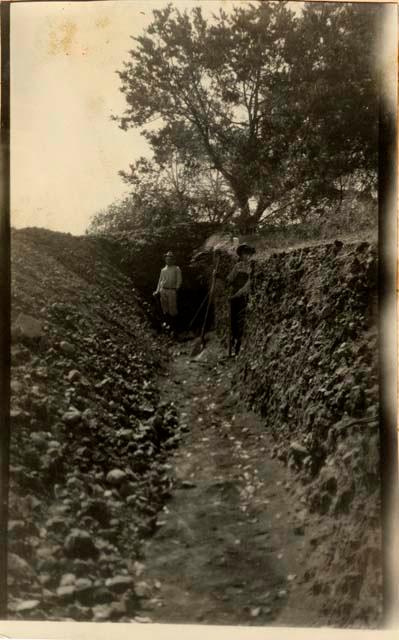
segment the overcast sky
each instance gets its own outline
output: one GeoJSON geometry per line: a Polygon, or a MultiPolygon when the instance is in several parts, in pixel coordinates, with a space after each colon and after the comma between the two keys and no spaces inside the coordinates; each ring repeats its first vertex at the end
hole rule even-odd
{"type": "MultiPolygon", "coordinates": [[[[12,121],[11,144],[11,224],[16,227],[37,226],[79,234],[84,232],[93,214],[125,194],[126,188],[117,173],[146,151],[145,143],[138,131],[122,132],[110,118],[112,113],[120,115],[125,108],[124,97],[119,91],[120,81],[115,71],[121,69],[128,52],[134,45],[130,36],[138,36],[151,20],[152,9],[168,3],[160,1],[115,0],[106,2],[54,2],[11,4],[11,115],[12,121]]],[[[209,0],[201,2],[183,0],[174,3],[182,8],[201,4],[205,15],[216,12],[222,4],[226,11],[235,3],[227,1],[209,0]]]]}
{"type": "MultiPolygon", "coordinates": [[[[37,226],[79,234],[83,233],[94,214],[124,195],[127,189],[117,173],[148,150],[138,130],[123,132],[111,118],[111,114],[120,115],[124,111],[125,103],[116,70],[120,70],[134,44],[130,37],[139,35],[152,19],[152,9],[165,5],[167,1],[127,0],[75,2],[24,2],[11,4],[11,224],[16,227],[37,226]]],[[[227,12],[235,5],[244,4],[245,0],[177,0],[173,3],[183,10],[200,4],[208,17],[222,6],[227,12]]],[[[289,4],[299,12],[302,3],[296,2],[289,4]]],[[[397,49],[393,48],[393,68],[397,49]]]]}

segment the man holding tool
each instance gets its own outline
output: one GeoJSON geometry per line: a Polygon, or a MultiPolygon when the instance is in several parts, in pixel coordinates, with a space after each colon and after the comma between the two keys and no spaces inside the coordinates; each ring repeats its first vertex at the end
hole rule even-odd
{"type": "Polygon", "coordinates": [[[249,295],[254,264],[250,257],[255,253],[255,249],[246,243],[238,245],[236,252],[238,256],[238,261],[228,276],[226,281],[231,285],[230,308],[230,328],[229,355],[232,355],[233,349],[235,356],[239,354],[244,327],[245,315],[249,295]]]}

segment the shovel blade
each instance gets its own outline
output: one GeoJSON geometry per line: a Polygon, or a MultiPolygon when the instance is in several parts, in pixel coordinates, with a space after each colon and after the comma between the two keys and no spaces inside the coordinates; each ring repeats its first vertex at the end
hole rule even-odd
{"type": "Polygon", "coordinates": [[[201,339],[197,339],[194,343],[193,347],[191,351],[191,357],[194,357],[198,355],[202,352],[205,347],[205,346],[202,340],[201,339]]]}

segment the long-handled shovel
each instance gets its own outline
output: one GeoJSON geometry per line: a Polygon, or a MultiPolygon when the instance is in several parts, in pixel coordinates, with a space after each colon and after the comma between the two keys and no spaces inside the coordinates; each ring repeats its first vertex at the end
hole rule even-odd
{"type": "Polygon", "coordinates": [[[202,301],[200,305],[192,319],[189,325],[189,329],[191,329],[200,312],[204,306],[209,296],[209,290],[206,295],[202,301]]]}
{"type": "Polygon", "coordinates": [[[229,307],[229,316],[228,337],[228,356],[231,357],[232,355],[233,344],[232,325],[232,318],[231,303],[229,299],[228,303],[229,307]]]}
{"type": "Polygon", "coordinates": [[[219,264],[220,258],[219,254],[216,259],[216,264],[213,270],[211,284],[208,298],[208,302],[200,336],[194,343],[191,353],[191,357],[195,357],[201,353],[205,347],[205,332],[210,308],[213,298],[216,280],[216,276],[219,264]]]}
{"type": "MultiPolygon", "coordinates": [[[[234,339],[232,327],[232,304],[230,298],[229,303],[229,317],[228,340],[228,354],[230,358],[232,356],[234,339]]],[[[252,260],[250,264],[249,283],[250,294],[254,294],[255,284],[255,262],[252,260]]],[[[240,312],[243,313],[243,311],[240,312]]]]}
{"type": "Polygon", "coordinates": [[[155,313],[155,317],[156,317],[161,327],[163,326],[165,319],[162,308],[160,300],[160,295],[158,294],[153,296],[153,301],[155,313]]]}

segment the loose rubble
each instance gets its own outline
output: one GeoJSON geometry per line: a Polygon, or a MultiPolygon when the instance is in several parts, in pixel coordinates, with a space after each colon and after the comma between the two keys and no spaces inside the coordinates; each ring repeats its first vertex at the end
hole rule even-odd
{"type": "MultiPolygon", "coordinates": [[[[147,577],[142,553],[143,539],[166,528],[166,502],[172,491],[170,455],[189,428],[190,408],[179,416],[173,400],[161,400],[158,381],[166,371],[167,343],[160,340],[146,317],[146,306],[123,271],[116,245],[100,238],[80,238],[34,229],[13,232],[12,270],[11,441],[9,545],[9,607],[11,619],[148,622],[153,618],[142,615],[142,602],[158,609],[164,581],[147,577]]],[[[286,525],[276,495],[286,490],[295,506],[290,531],[306,556],[306,568],[286,572],[273,586],[273,599],[268,591],[247,604],[246,619],[252,624],[274,620],[277,609],[285,608],[295,586],[305,584],[314,605],[314,617],[337,626],[376,626],[381,608],[381,559],[376,302],[377,259],[375,247],[366,243],[347,245],[337,243],[285,252],[258,261],[243,350],[228,373],[228,394],[233,405],[240,394],[249,406],[262,416],[265,434],[257,436],[256,454],[272,453],[273,463],[286,465],[287,474],[252,513],[251,506],[260,486],[257,470],[247,468],[248,429],[220,420],[233,457],[239,458],[240,489],[236,497],[241,515],[262,534],[258,520],[268,517],[277,529],[286,525]]],[[[225,345],[229,317],[224,276],[233,263],[230,254],[221,255],[215,313],[218,334],[225,345]]],[[[213,392],[204,399],[197,429],[217,429],[211,418],[216,408],[214,379],[206,379],[213,392]]],[[[178,478],[178,490],[190,501],[199,491],[198,476],[178,478]]],[[[273,550],[276,567],[285,567],[287,550],[277,536],[273,550]]],[[[212,491],[228,496],[229,485],[212,478],[212,491]]],[[[239,536],[227,541],[232,554],[244,543],[239,536]]],[[[194,361],[206,370],[206,351],[194,361]]],[[[223,598],[242,586],[229,585],[223,598]]],[[[198,441],[209,447],[209,432],[198,441]]],[[[178,534],[190,543],[186,529],[178,534]]],[[[227,560],[218,558],[221,571],[227,560]]],[[[190,397],[195,408],[198,397],[190,397]]],[[[181,386],[187,382],[182,371],[181,386]]]]}
{"type": "Polygon", "coordinates": [[[134,563],[140,559],[140,541],[154,530],[157,512],[169,494],[171,482],[165,468],[167,452],[177,444],[179,436],[175,406],[160,400],[157,380],[165,365],[166,349],[149,325],[131,280],[116,267],[105,242],[35,229],[13,232],[12,270],[11,439],[9,546],[9,609],[11,618],[90,621],[111,620],[130,621],[139,610],[134,563]]]}

